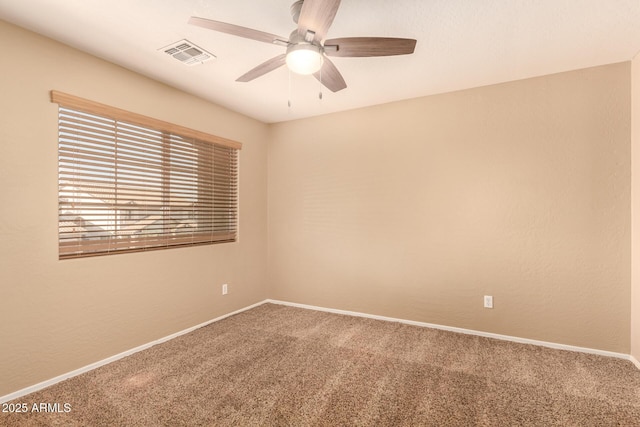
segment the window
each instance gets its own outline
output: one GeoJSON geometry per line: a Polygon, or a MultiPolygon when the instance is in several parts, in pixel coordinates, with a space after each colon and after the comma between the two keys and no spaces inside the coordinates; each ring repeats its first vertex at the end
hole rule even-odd
{"type": "Polygon", "coordinates": [[[128,112],[58,92],[51,91],[52,102],[59,103],[59,255],[60,259],[235,241],[237,234],[237,155],[240,143],[128,112]]]}

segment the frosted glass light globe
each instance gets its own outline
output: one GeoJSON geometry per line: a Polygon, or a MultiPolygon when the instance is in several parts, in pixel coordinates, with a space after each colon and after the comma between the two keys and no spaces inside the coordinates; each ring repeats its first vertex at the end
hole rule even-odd
{"type": "Polygon", "coordinates": [[[290,47],[287,52],[286,63],[289,69],[297,74],[308,75],[319,71],[322,66],[323,58],[319,47],[312,44],[298,44],[290,47]]]}

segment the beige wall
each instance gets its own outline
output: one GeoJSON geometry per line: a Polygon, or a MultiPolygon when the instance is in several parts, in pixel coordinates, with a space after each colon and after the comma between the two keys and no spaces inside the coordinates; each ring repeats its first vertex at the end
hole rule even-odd
{"type": "Polygon", "coordinates": [[[268,171],[269,229],[269,295],[276,299],[465,328],[629,354],[630,346],[630,63],[623,63],[406,101],[276,125],[271,128],[268,171]],[[494,296],[495,309],[482,308],[483,294],[494,296]]]}
{"type": "Polygon", "coordinates": [[[631,325],[631,354],[636,360],[640,361],[640,53],[633,59],[631,72],[632,102],[632,119],[631,123],[632,129],[632,276],[631,325]]]}
{"type": "Polygon", "coordinates": [[[40,382],[257,302],[266,299],[266,206],[267,126],[126,70],[0,21],[0,212],[0,396],[40,382]],[[239,141],[244,144],[240,156],[240,237],[238,243],[73,260],[57,261],[57,105],[48,102],[51,88],[239,141]],[[229,283],[229,295],[221,297],[221,283],[229,283]]]}

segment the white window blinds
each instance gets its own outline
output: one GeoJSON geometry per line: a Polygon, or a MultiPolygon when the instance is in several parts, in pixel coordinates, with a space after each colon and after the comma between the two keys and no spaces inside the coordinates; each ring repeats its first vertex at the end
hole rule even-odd
{"type": "Polygon", "coordinates": [[[238,174],[237,161],[238,143],[187,129],[179,133],[180,127],[52,91],[52,101],[59,103],[59,259],[235,241],[237,232],[237,190],[238,174]]]}

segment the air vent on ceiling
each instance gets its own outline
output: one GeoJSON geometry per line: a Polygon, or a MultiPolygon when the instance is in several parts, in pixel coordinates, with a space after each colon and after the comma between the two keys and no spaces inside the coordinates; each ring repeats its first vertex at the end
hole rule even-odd
{"type": "Polygon", "coordinates": [[[160,49],[161,50],[187,65],[191,66],[200,64],[215,58],[215,55],[212,54],[197,46],[188,40],[182,40],[160,49]]]}

